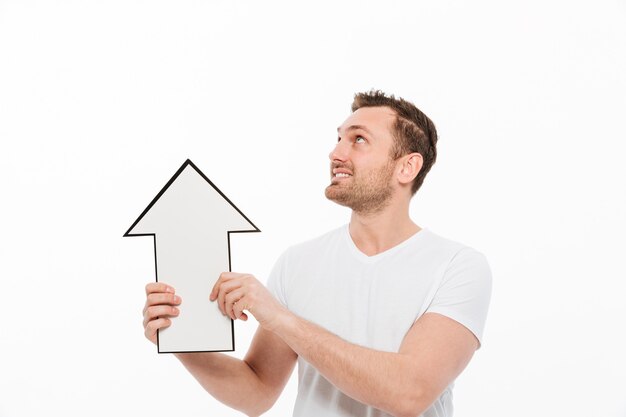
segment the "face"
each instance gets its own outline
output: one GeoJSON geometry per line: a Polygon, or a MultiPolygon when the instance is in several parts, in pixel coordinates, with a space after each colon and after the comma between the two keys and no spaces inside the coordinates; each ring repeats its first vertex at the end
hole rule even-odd
{"type": "Polygon", "coordinates": [[[380,211],[389,203],[393,191],[392,180],[395,170],[395,163],[390,156],[394,140],[391,133],[391,128],[395,120],[395,113],[387,107],[367,107],[356,110],[338,129],[338,141],[334,149],[329,156],[331,163],[331,183],[324,192],[327,198],[339,204],[352,208],[355,212],[368,214],[380,211]]]}

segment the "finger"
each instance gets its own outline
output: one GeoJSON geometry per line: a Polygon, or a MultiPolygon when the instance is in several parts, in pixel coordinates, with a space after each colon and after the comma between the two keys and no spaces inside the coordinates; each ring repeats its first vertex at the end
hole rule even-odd
{"type": "Polygon", "coordinates": [[[150,282],[145,286],[146,295],[148,295],[152,293],[173,293],[175,292],[174,288],[162,282],[150,282]]]}
{"type": "Polygon", "coordinates": [[[243,312],[243,310],[247,310],[249,308],[247,304],[247,297],[242,297],[232,305],[232,314],[231,318],[236,319],[243,317],[241,316],[246,316],[246,320],[247,319],[247,315],[243,312]]]}
{"type": "Polygon", "coordinates": [[[225,282],[220,286],[218,295],[217,296],[217,300],[218,306],[223,315],[227,315],[228,311],[225,304],[226,297],[227,295],[241,286],[241,282],[238,280],[230,280],[232,281],[225,282]]]}
{"type": "Polygon", "coordinates": [[[211,301],[213,301],[218,297],[219,291],[220,288],[223,283],[242,275],[242,274],[230,272],[222,272],[213,287],[209,297],[211,301]]]}
{"type": "Polygon", "coordinates": [[[157,305],[159,306],[154,306],[147,308],[144,314],[144,319],[143,324],[145,328],[150,321],[159,317],[174,317],[179,315],[180,311],[178,308],[170,306],[164,305],[157,305]]]}
{"type": "Polygon", "coordinates": [[[142,314],[146,315],[145,314],[148,308],[155,305],[177,305],[181,304],[182,300],[180,296],[177,296],[170,293],[154,293],[147,296],[146,302],[144,306],[142,314]]]}
{"type": "Polygon", "coordinates": [[[245,294],[243,290],[239,288],[229,293],[225,296],[225,311],[228,316],[233,320],[236,318],[234,310],[236,303],[242,300],[245,294]]]}
{"type": "Polygon", "coordinates": [[[235,307],[233,310],[235,313],[235,318],[240,320],[247,321],[248,321],[248,315],[242,311],[249,309],[248,308],[244,303],[244,308],[238,307],[240,308],[236,308],[242,303],[237,302],[236,304],[235,302],[235,307]]]}
{"type": "Polygon", "coordinates": [[[147,306],[160,305],[179,305],[182,301],[181,297],[170,293],[153,293],[147,296],[146,304],[147,306]]]}
{"type": "Polygon", "coordinates": [[[171,320],[167,318],[158,318],[160,319],[153,320],[148,323],[145,328],[145,335],[151,342],[156,343],[156,338],[157,330],[166,328],[171,325],[171,320]]]}
{"type": "Polygon", "coordinates": [[[214,301],[218,296],[221,285],[229,279],[231,278],[231,273],[229,272],[222,272],[213,287],[209,297],[211,301],[214,301]]]}

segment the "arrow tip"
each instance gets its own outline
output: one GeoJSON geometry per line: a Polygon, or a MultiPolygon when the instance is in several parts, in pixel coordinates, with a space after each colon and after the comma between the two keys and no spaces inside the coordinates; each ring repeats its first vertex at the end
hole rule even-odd
{"type": "Polygon", "coordinates": [[[234,232],[260,232],[260,229],[253,223],[248,218],[243,212],[237,208],[223,192],[216,187],[213,183],[188,157],[171,179],[167,183],[138,218],[137,219],[126,232],[122,237],[137,236],[153,236],[155,233],[147,233],[147,230],[140,227],[135,231],[133,231],[138,224],[167,190],[187,167],[187,166],[191,166],[195,172],[209,184],[241,217],[245,220],[246,226],[240,225],[234,230],[228,230],[234,232]]]}

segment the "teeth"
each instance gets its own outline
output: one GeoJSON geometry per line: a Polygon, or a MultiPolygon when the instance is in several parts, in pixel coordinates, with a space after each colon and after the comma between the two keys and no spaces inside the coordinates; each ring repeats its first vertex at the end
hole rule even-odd
{"type": "Polygon", "coordinates": [[[349,177],[350,175],[351,174],[341,173],[337,173],[336,172],[335,177],[349,177]]]}

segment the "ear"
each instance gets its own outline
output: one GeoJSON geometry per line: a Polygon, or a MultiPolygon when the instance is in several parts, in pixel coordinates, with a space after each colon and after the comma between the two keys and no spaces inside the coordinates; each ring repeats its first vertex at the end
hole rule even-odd
{"type": "Polygon", "coordinates": [[[418,174],[421,169],[423,165],[423,158],[421,154],[417,153],[411,153],[401,158],[400,170],[398,174],[398,179],[401,184],[411,184],[418,174]]]}

